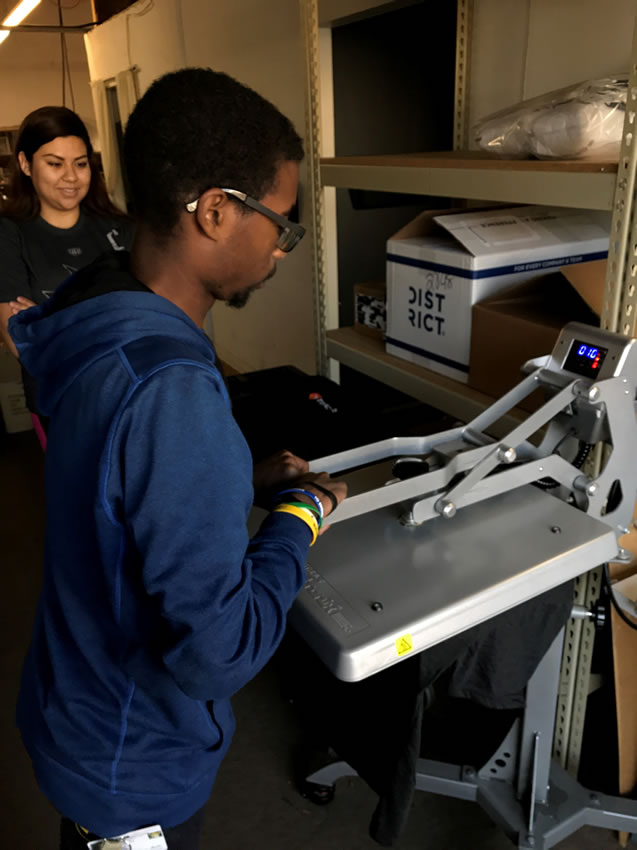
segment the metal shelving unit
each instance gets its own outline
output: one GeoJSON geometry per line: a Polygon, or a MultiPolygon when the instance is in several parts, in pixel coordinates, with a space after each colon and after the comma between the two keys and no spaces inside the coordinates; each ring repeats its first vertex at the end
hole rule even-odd
{"type": "MultiPolygon", "coordinates": [[[[618,164],[610,162],[578,161],[563,162],[503,160],[483,154],[463,152],[324,158],[320,159],[320,181],[323,186],[397,192],[497,202],[551,205],[611,211],[613,207],[617,180],[618,164]]],[[[400,390],[464,421],[469,421],[494,400],[484,394],[477,393],[468,386],[386,354],[381,344],[371,346],[366,338],[349,328],[326,331],[327,355],[341,363],[400,390]]],[[[505,432],[505,423],[511,427],[526,414],[520,413],[499,422],[501,434],[505,432]]]]}
{"type": "MultiPolygon", "coordinates": [[[[325,222],[325,205],[321,203],[322,190],[329,188],[362,189],[508,203],[553,205],[613,211],[613,231],[619,238],[611,243],[602,326],[629,334],[635,332],[637,263],[629,259],[629,241],[637,245],[637,234],[632,214],[637,156],[633,143],[637,88],[634,66],[629,90],[632,108],[628,108],[620,162],[503,160],[481,153],[461,151],[396,155],[319,158],[318,140],[322,138],[320,101],[321,75],[317,0],[300,0],[305,32],[307,62],[309,138],[313,139],[311,171],[314,221],[316,310],[319,354],[316,360],[321,371],[326,372],[329,357],[439,406],[443,412],[466,419],[475,414],[478,403],[489,404],[491,400],[483,394],[479,403],[468,386],[450,380],[442,389],[437,374],[394,358],[390,369],[381,346],[371,352],[365,340],[342,329],[326,330],[324,317],[329,313],[327,292],[333,300],[337,289],[333,281],[328,285],[326,269],[333,268],[329,255],[336,248],[326,237],[332,222],[325,222]]],[[[472,0],[458,0],[457,72],[462,71],[454,112],[454,142],[460,146],[464,137],[465,103],[469,82],[466,76],[471,42],[472,0]]],[[[633,49],[637,57],[637,41],[633,49]]]]}
{"type": "MultiPolygon", "coordinates": [[[[330,362],[338,361],[380,381],[385,382],[460,419],[469,420],[493,400],[464,385],[384,353],[382,342],[370,340],[348,328],[326,330],[325,320],[338,290],[329,270],[335,268],[334,207],[324,201],[332,187],[384,191],[508,203],[554,205],[612,211],[611,235],[601,326],[633,337],[637,330],[637,99],[637,23],[636,19],[624,130],[619,163],[500,161],[478,154],[459,152],[319,159],[315,147],[311,167],[312,193],[315,201],[313,216],[316,312],[320,329],[318,367],[326,373],[330,362]]],[[[557,712],[555,753],[571,773],[578,771],[586,703],[589,691],[594,625],[580,619],[569,624],[557,712]]],[[[317,0],[300,0],[306,35],[309,131],[313,140],[323,139],[320,115],[321,76],[317,0]]],[[[458,12],[454,146],[463,148],[466,137],[466,104],[473,0],[457,0],[458,12]]],[[[599,570],[579,578],[576,602],[589,606],[599,595],[599,570]]],[[[508,423],[510,428],[518,414],[515,410],[508,423]]]]}
{"type": "MultiPolygon", "coordinates": [[[[612,211],[617,181],[618,164],[613,162],[501,160],[481,153],[464,152],[325,158],[320,159],[320,178],[323,186],[398,192],[500,202],[552,205],[612,211]]],[[[383,345],[375,340],[372,346],[367,338],[349,328],[325,331],[328,356],[375,379],[388,384],[463,421],[469,421],[495,400],[463,384],[385,353],[383,345]]],[[[504,421],[511,426],[526,415],[522,413],[508,417],[500,423],[500,432],[504,433],[504,421]]]]}

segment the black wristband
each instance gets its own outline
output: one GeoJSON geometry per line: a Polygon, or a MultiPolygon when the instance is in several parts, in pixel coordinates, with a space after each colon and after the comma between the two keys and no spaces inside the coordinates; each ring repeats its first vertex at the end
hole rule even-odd
{"type": "Polygon", "coordinates": [[[306,486],[309,486],[314,488],[329,498],[331,505],[331,511],[335,511],[338,506],[338,501],[335,495],[328,489],[319,484],[314,481],[306,482],[306,486]]]}

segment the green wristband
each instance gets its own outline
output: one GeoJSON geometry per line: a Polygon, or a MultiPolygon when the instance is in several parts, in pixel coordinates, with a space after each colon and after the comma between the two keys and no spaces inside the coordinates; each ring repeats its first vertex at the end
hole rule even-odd
{"type": "Polygon", "coordinates": [[[322,524],[322,518],[318,509],[315,505],[304,502],[282,502],[281,504],[285,504],[308,510],[315,514],[319,524],[319,529],[322,524]]]}

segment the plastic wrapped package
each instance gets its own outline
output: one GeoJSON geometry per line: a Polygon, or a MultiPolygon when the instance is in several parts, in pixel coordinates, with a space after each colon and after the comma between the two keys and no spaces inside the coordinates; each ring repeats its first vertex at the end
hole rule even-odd
{"type": "Polygon", "coordinates": [[[487,116],[473,127],[472,136],[480,149],[510,158],[587,158],[617,160],[619,156],[627,97],[628,79],[627,75],[588,81],[548,93],[487,116]]]}

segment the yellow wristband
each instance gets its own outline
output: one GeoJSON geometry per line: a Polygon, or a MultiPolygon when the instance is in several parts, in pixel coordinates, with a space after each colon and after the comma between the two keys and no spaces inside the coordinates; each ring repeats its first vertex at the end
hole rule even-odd
{"type": "Polygon", "coordinates": [[[310,545],[314,545],[315,542],[318,536],[319,528],[318,523],[313,513],[308,508],[308,510],[284,503],[275,507],[273,512],[281,512],[290,514],[300,519],[306,523],[312,532],[312,540],[310,545]]]}
{"type": "Polygon", "coordinates": [[[292,514],[305,522],[310,528],[312,532],[313,538],[310,545],[313,545],[318,535],[319,529],[318,521],[312,512],[308,509],[308,510],[286,503],[275,506],[274,512],[282,512],[292,514]]]}

